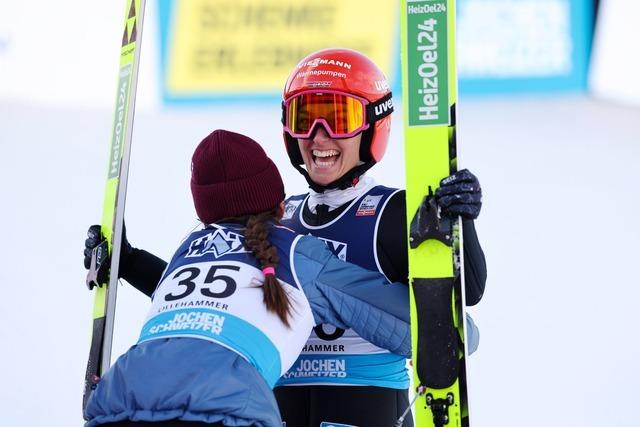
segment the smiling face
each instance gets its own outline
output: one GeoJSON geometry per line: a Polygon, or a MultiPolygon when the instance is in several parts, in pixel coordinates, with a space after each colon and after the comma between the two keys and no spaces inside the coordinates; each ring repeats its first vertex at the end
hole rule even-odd
{"type": "Polygon", "coordinates": [[[319,126],[312,139],[298,139],[298,145],[307,171],[312,181],[320,185],[327,185],[343,176],[344,174],[360,163],[359,152],[362,133],[353,137],[344,139],[332,139],[327,133],[322,126],[319,126]]]}

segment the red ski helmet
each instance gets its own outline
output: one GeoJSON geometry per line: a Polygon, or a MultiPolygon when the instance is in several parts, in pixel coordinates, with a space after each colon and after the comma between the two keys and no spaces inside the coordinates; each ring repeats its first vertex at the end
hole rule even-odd
{"type": "MultiPolygon", "coordinates": [[[[364,55],[353,50],[342,48],[331,48],[315,52],[302,59],[288,77],[283,94],[282,113],[283,134],[287,152],[294,167],[302,173],[314,190],[321,191],[327,188],[348,188],[367,170],[382,159],[389,139],[391,114],[393,107],[390,88],[386,77],[377,65],[364,55]],[[336,181],[325,186],[321,186],[312,182],[306,170],[302,166],[304,162],[296,138],[311,138],[318,126],[324,126],[332,138],[347,138],[361,133],[360,160],[364,163],[357,166],[336,181]],[[336,117],[312,117],[312,122],[301,129],[295,124],[295,104],[304,102],[302,97],[315,95],[340,99],[340,113],[330,112],[336,117]],[[345,112],[355,117],[344,118],[345,112]],[[345,99],[356,106],[347,106],[345,99]]],[[[322,114],[327,109],[325,100],[325,107],[319,107],[317,114],[322,114]]]]}

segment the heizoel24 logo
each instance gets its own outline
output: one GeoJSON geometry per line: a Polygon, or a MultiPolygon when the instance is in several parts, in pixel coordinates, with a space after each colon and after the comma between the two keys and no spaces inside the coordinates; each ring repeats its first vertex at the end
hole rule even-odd
{"type": "Polygon", "coordinates": [[[413,126],[448,125],[450,121],[449,106],[449,72],[447,46],[447,4],[445,0],[408,0],[407,5],[407,38],[408,60],[408,74],[407,78],[409,98],[408,125],[413,126]]]}

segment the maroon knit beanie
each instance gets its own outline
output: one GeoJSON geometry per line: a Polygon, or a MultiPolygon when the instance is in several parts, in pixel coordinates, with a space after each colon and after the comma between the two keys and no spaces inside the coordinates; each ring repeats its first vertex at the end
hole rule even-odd
{"type": "Polygon", "coordinates": [[[284,186],[280,175],[274,163],[268,158],[260,145],[249,137],[225,130],[215,130],[198,145],[192,157],[192,168],[191,187],[195,208],[199,218],[204,224],[210,224],[227,217],[235,217],[267,211],[277,207],[284,199],[284,186]]]}

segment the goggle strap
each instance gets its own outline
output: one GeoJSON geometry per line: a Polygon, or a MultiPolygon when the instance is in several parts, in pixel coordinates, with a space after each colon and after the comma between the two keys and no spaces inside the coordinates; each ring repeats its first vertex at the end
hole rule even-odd
{"type": "Polygon", "coordinates": [[[286,126],[286,114],[287,116],[286,106],[284,101],[282,101],[281,104],[282,109],[281,122],[283,126],[286,126]]]}
{"type": "Polygon", "coordinates": [[[390,91],[389,93],[375,102],[366,105],[366,117],[367,123],[372,124],[381,119],[389,115],[393,112],[393,107],[392,94],[390,91]]]}

